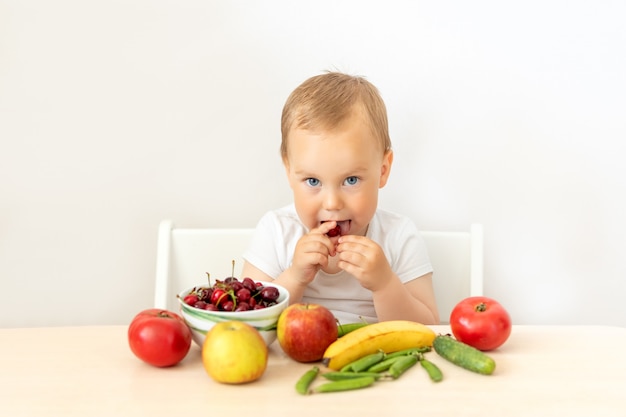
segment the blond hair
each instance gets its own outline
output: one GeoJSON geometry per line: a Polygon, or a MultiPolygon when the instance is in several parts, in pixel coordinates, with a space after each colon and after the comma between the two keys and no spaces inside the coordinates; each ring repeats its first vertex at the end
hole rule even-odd
{"type": "Polygon", "coordinates": [[[288,139],[290,131],[295,128],[309,130],[330,130],[337,127],[356,111],[362,111],[374,136],[379,139],[383,153],[391,150],[391,143],[388,130],[388,123],[386,107],[377,88],[363,77],[334,72],[329,72],[308,79],[295,89],[288,98],[283,108],[281,123],[282,142],[280,150],[283,160],[287,160],[288,152],[288,139]]]}

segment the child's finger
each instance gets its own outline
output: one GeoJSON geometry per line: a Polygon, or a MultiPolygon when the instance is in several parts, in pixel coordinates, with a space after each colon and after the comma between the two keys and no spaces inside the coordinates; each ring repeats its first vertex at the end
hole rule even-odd
{"type": "Polygon", "coordinates": [[[311,232],[320,233],[318,234],[326,235],[329,231],[333,229],[337,226],[337,222],[335,221],[324,221],[320,226],[315,229],[311,230],[311,232]]]}

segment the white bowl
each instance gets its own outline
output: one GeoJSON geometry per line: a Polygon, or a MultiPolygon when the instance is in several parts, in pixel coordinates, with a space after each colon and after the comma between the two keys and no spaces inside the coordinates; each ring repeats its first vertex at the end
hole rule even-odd
{"type": "Polygon", "coordinates": [[[181,314],[185,321],[192,331],[192,336],[195,343],[202,347],[207,332],[217,323],[227,321],[233,320],[245,322],[258,330],[268,346],[276,340],[276,325],[279,317],[282,312],[289,304],[289,292],[283,287],[273,283],[268,283],[264,286],[271,287],[276,287],[279,291],[279,296],[277,300],[277,304],[261,309],[236,312],[214,311],[200,309],[186,304],[183,300],[186,295],[193,291],[194,287],[181,292],[178,297],[181,314]]]}

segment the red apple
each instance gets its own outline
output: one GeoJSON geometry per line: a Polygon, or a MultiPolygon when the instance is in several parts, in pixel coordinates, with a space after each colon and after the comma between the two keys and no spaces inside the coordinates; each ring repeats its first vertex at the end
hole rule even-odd
{"type": "Polygon", "coordinates": [[[286,308],[279,317],[277,325],[277,338],[281,347],[286,354],[293,359],[300,362],[312,362],[321,360],[325,351],[330,344],[337,340],[338,334],[337,322],[332,312],[325,307],[317,304],[301,303],[295,303],[286,308]]]}

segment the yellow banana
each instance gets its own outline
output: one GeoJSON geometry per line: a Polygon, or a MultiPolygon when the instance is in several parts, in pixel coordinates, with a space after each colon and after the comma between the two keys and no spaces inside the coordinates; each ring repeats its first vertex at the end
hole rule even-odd
{"type": "Polygon", "coordinates": [[[323,356],[323,363],[330,369],[337,370],[357,359],[364,356],[381,350],[388,353],[410,348],[431,346],[436,336],[433,330],[422,324],[417,322],[402,320],[394,320],[370,324],[353,331],[336,340],[326,350],[323,356]]]}

